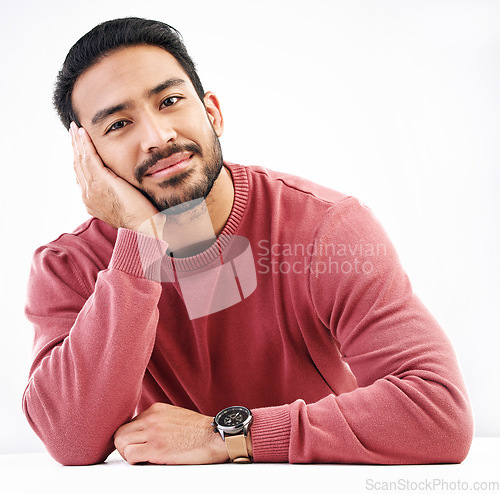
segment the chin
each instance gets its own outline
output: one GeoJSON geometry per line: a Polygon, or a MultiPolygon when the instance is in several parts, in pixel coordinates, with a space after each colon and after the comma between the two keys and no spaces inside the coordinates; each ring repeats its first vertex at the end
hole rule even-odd
{"type": "Polygon", "coordinates": [[[181,212],[191,209],[197,205],[209,195],[223,167],[222,160],[219,166],[206,169],[204,174],[198,178],[193,176],[193,170],[188,170],[168,179],[160,184],[163,193],[158,195],[146,192],[145,190],[145,194],[148,198],[159,211],[164,211],[176,206],[176,212],[181,212]],[[180,208],[181,205],[185,205],[185,208],[180,208]]]}

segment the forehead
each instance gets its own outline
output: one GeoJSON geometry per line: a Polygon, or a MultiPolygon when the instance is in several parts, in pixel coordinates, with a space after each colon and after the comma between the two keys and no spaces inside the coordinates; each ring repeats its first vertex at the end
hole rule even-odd
{"type": "Polygon", "coordinates": [[[150,90],[161,82],[170,78],[177,78],[185,80],[187,89],[196,92],[189,78],[177,60],[168,52],[160,47],[142,45],[122,48],[113,52],[91,67],[77,78],[72,94],[72,104],[82,124],[100,109],[111,105],[134,101],[144,97],[150,90]]]}

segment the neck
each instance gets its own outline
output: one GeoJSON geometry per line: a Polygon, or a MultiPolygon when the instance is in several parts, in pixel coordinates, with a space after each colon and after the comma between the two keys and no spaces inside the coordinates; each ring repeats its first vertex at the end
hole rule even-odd
{"type": "Polygon", "coordinates": [[[224,165],[206,200],[207,210],[216,236],[220,235],[230,215],[234,200],[234,187],[230,173],[224,165]]]}
{"type": "Polygon", "coordinates": [[[178,214],[167,215],[164,230],[164,237],[169,244],[169,250],[174,257],[186,257],[198,254],[210,246],[222,231],[229,217],[234,202],[234,187],[230,174],[227,169],[223,167],[210,192],[205,200],[200,199],[193,202],[194,208],[178,214]]]}

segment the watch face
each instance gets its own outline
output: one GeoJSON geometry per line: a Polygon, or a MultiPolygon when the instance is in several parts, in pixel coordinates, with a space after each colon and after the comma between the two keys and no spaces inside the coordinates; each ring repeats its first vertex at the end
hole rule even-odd
{"type": "Polygon", "coordinates": [[[243,425],[245,421],[249,418],[250,412],[247,408],[243,407],[238,407],[230,407],[225,409],[218,414],[216,421],[219,426],[226,427],[237,427],[243,425]]]}

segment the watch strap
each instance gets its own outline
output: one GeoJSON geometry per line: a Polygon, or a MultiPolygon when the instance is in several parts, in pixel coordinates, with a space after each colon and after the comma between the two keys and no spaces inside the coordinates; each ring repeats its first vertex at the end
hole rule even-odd
{"type": "Polygon", "coordinates": [[[249,463],[253,461],[249,455],[247,447],[246,438],[244,434],[239,434],[237,435],[225,435],[225,441],[228,452],[231,462],[236,463],[249,463]]]}

